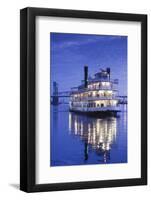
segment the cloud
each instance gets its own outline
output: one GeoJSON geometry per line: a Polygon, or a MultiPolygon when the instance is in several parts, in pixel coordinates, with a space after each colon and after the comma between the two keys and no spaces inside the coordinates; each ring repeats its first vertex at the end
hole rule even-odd
{"type": "Polygon", "coordinates": [[[70,35],[73,35],[73,38],[71,40],[71,38],[68,40],[57,43],[55,43],[55,46],[58,50],[58,48],[60,49],[69,48],[75,46],[73,47],[78,46],[85,45],[93,43],[99,42],[103,41],[101,42],[109,41],[117,39],[120,39],[124,36],[107,36],[103,35],[101,36],[97,35],[91,36],[93,35],[89,36],[91,35],[85,35],[85,36],[81,34],[81,37],[75,37],[74,36],[75,35],[76,36],[76,34],[72,34],[70,35]]]}
{"type": "Polygon", "coordinates": [[[73,38],[73,40],[65,41],[59,44],[57,44],[57,47],[63,49],[61,48],[66,48],[76,46],[86,45],[87,44],[97,42],[97,40],[96,39],[92,39],[88,38],[90,39],[75,40],[75,42],[73,38]]]}

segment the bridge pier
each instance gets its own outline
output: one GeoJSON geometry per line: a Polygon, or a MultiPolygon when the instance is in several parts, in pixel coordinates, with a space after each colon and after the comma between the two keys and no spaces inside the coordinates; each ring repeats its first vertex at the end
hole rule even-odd
{"type": "Polygon", "coordinates": [[[51,100],[52,105],[58,105],[59,104],[58,91],[58,83],[57,82],[53,82],[53,93],[52,102],[51,100]]]}

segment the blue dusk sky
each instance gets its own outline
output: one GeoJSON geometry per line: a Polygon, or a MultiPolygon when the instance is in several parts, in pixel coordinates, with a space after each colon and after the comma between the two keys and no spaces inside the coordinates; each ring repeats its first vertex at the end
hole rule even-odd
{"type": "Polygon", "coordinates": [[[127,36],[100,35],[80,34],[58,33],[50,33],[50,56],[51,90],[53,81],[56,81],[59,85],[59,91],[69,91],[71,87],[75,87],[79,85],[84,78],[84,65],[88,65],[89,75],[93,75],[101,68],[105,68],[109,67],[111,70],[111,79],[119,79],[119,85],[118,87],[120,95],[127,95],[127,36]]]}

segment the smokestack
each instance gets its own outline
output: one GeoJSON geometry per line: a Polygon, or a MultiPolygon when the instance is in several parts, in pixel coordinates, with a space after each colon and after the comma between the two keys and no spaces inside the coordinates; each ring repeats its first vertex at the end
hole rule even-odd
{"type": "Polygon", "coordinates": [[[84,66],[84,87],[87,88],[88,82],[88,66],[84,66]]]}
{"type": "Polygon", "coordinates": [[[106,70],[109,76],[109,82],[110,80],[110,68],[107,68],[106,70]]]}

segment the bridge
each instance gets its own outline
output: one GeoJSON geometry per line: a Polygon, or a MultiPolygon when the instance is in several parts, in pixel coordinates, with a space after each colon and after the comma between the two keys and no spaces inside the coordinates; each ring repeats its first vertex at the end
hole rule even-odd
{"type": "Polygon", "coordinates": [[[58,96],[60,98],[66,97],[70,97],[70,92],[68,91],[61,91],[63,92],[58,92],[58,93],[54,95],[55,94],[51,95],[52,98],[56,96],[58,96]]]}
{"type": "Polygon", "coordinates": [[[128,103],[127,98],[127,96],[118,96],[119,100],[119,104],[127,104],[128,103]]]}
{"type": "MultiPolygon", "coordinates": [[[[66,98],[69,103],[69,99],[71,92],[72,91],[63,91],[59,92],[58,89],[58,84],[55,82],[53,82],[53,94],[51,96],[51,101],[52,105],[57,105],[61,103],[65,103],[63,99],[63,101],[59,101],[61,97],[62,99],[66,98]]],[[[127,104],[127,96],[120,95],[116,97],[120,98],[119,99],[119,104],[127,104]]]]}

